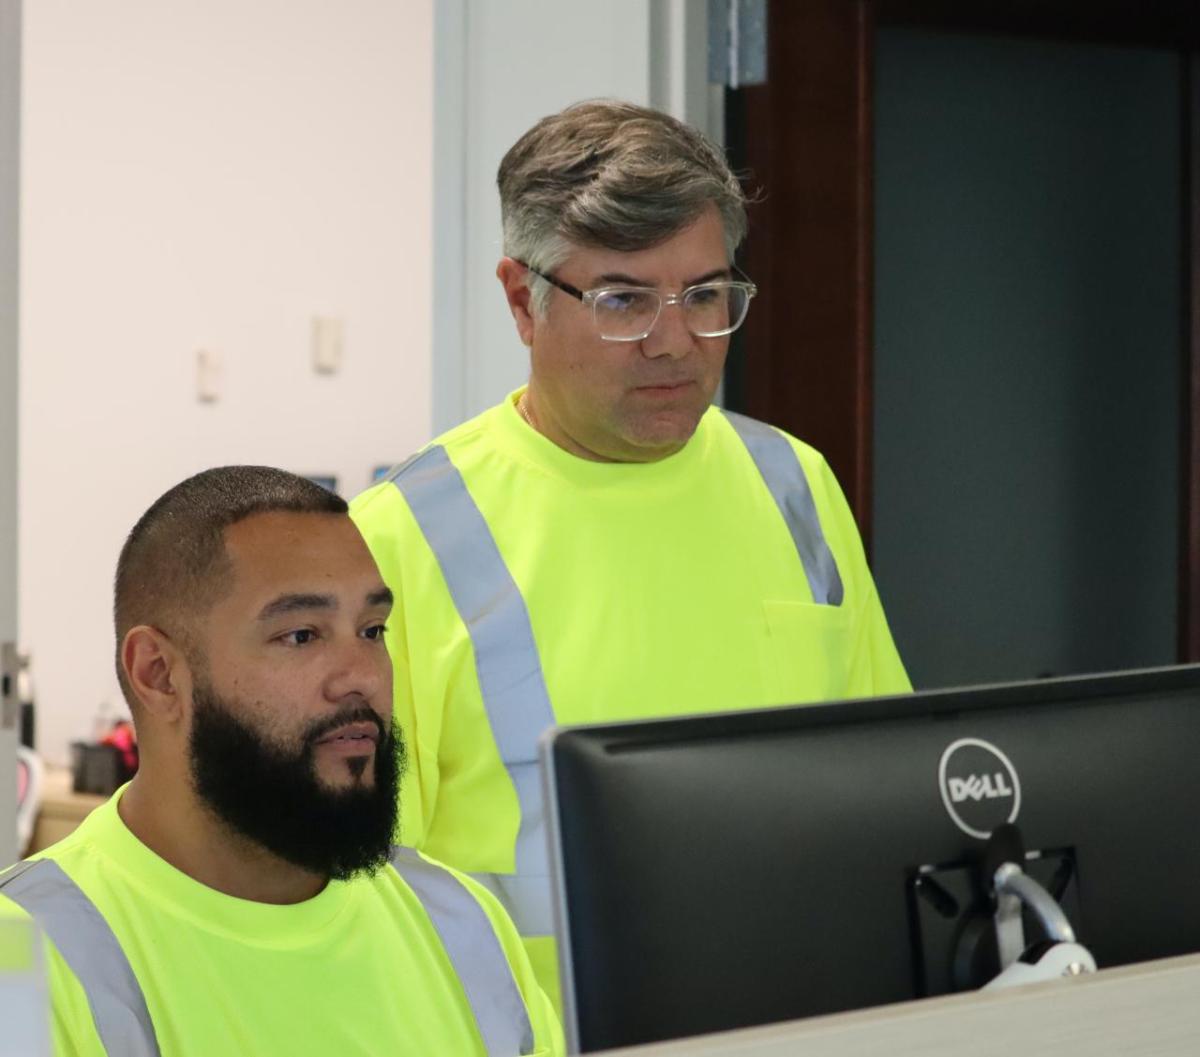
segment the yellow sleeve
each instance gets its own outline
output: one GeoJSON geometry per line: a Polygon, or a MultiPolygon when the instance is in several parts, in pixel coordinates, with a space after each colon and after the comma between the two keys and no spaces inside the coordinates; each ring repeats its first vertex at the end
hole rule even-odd
{"type": "Polygon", "coordinates": [[[868,565],[857,524],[839,483],[824,458],[806,445],[789,437],[810,481],[822,526],[838,564],[846,594],[846,603],[854,606],[853,645],[848,678],[848,697],[880,696],[912,692],[911,684],[893,640],[874,580],[868,565]]]}
{"type": "Polygon", "coordinates": [[[865,599],[858,615],[857,643],[851,667],[849,691],[853,697],[881,696],[911,692],[912,686],[893,640],[875,586],[872,582],[869,597],[865,599]]]}

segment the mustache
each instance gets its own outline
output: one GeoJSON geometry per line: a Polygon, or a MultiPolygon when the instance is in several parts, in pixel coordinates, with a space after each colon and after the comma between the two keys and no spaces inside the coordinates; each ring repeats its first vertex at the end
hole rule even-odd
{"type": "Polygon", "coordinates": [[[351,723],[368,722],[375,724],[378,735],[377,745],[383,745],[389,733],[379,715],[369,706],[364,703],[345,708],[321,720],[316,721],[307,728],[302,737],[302,742],[306,748],[310,747],[326,735],[338,728],[351,723]]]}

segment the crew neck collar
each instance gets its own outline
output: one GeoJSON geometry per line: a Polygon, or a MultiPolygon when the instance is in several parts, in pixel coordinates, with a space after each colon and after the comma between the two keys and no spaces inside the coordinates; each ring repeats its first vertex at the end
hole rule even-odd
{"type": "Polygon", "coordinates": [[[716,409],[710,406],[702,417],[695,432],[680,450],[664,458],[650,462],[603,462],[584,458],[568,452],[533,427],[520,413],[516,405],[529,387],[523,386],[509,394],[495,411],[491,424],[501,442],[511,451],[523,459],[577,484],[601,486],[631,479],[649,483],[663,478],[676,478],[684,474],[702,458],[709,441],[710,421],[716,409]]]}
{"type": "Polygon", "coordinates": [[[169,864],[136,837],[121,818],[117,807],[126,785],[90,815],[80,827],[80,835],[109,859],[112,865],[149,898],[167,906],[169,910],[214,933],[225,933],[240,940],[269,945],[301,945],[311,942],[314,934],[331,924],[347,904],[356,881],[344,882],[330,880],[318,895],[301,903],[281,905],[264,903],[234,897],[207,886],[169,864]]]}

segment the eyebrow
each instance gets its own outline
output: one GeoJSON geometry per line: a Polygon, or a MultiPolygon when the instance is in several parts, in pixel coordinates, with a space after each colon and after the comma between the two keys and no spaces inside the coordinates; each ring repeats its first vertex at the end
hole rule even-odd
{"type": "Polygon", "coordinates": [[[392,591],[386,586],[368,594],[366,600],[369,606],[373,607],[386,605],[390,607],[394,604],[394,596],[392,591]]]}
{"type": "MultiPolygon", "coordinates": [[[[337,599],[333,595],[310,593],[287,593],[279,596],[264,606],[258,615],[258,620],[265,621],[302,610],[332,610],[338,607],[337,599]]],[[[366,597],[367,605],[372,606],[393,605],[394,597],[390,589],[384,587],[368,593],[366,597]]]]}
{"type": "MultiPolygon", "coordinates": [[[[592,285],[600,285],[606,283],[614,283],[652,289],[656,287],[652,282],[623,273],[605,273],[595,278],[592,285]]],[[[685,289],[718,279],[731,277],[732,273],[729,267],[716,269],[685,282],[683,288],[685,289]]]]}

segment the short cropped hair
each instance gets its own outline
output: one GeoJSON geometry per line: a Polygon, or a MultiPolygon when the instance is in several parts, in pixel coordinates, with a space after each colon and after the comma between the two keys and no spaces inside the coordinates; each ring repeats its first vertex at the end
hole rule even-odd
{"type": "Polygon", "coordinates": [[[182,649],[192,651],[191,627],[229,588],[232,569],[225,547],[224,530],[254,514],[280,511],[345,515],[349,511],[345,500],[309,480],[281,470],[259,466],[226,466],[200,472],[168,490],[142,515],[124,542],[117,565],[114,589],[114,619],[116,634],[116,670],[123,693],[132,710],[137,704],[121,663],[121,646],[129,629],[148,624],[178,637],[182,649]]]}
{"type": "MultiPolygon", "coordinates": [[[[715,205],[722,220],[727,250],[731,259],[746,233],[746,196],[720,148],[695,129],[662,112],[620,101],[596,100],[576,104],[539,121],[514,144],[501,161],[497,178],[501,202],[504,253],[542,272],[553,271],[575,245],[627,251],[646,249],[667,240],[696,219],[709,205],[715,205]]],[[[535,312],[543,316],[552,287],[531,273],[529,277],[535,312]]]]}

